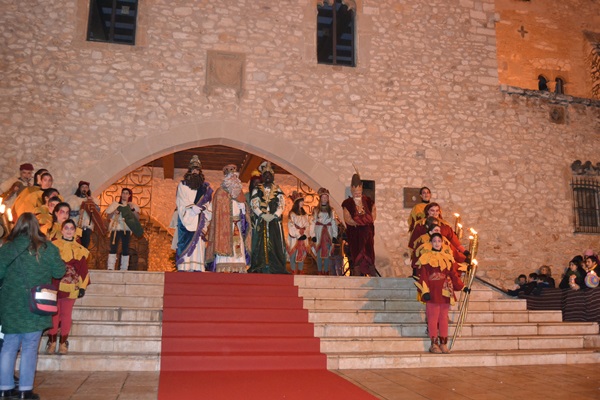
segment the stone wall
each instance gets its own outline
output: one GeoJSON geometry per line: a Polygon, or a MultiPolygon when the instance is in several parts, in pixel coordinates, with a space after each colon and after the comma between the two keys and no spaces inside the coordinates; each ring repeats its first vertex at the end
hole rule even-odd
{"type": "MultiPolygon", "coordinates": [[[[0,122],[5,157],[0,160],[2,179],[8,178],[19,163],[27,161],[52,170],[57,187],[68,193],[81,178],[91,181],[94,188],[101,191],[122,175],[154,159],[179,150],[204,145],[221,144],[240,148],[276,162],[314,188],[326,185],[332,192],[332,199],[339,207],[355,163],[364,179],[375,180],[378,212],[376,227],[380,271],[384,276],[407,276],[406,221],[409,210],[402,207],[402,188],[428,185],[447,216],[459,211],[467,225],[479,230],[481,273],[491,279],[508,281],[545,263],[563,267],[572,255],[588,247],[600,248],[600,235],[573,235],[569,166],[574,159],[597,161],[600,145],[598,104],[564,104],[566,124],[551,123],[549,113],[553,100],[499,90],[495,24],[499,19],[493,0],[357,1],[358,59],[356,68],[317,65],[315,52],[316,1],[276,2],[263,0],[185,1],[154,0],[141,2],[138,44],[130,46],[86,42],[87,0],[62,1],[60,13],[52,2],[1,0],[0,23],[3,41],[0,122]],[[206,87],[209,51],[243,60],[243,91],[232,87],[206,87]]],[[[168,216],[175,183],[164,181],[161,212],[168,216]]]]}
{"type": "Polygon", "coordinates": [[[542,73],[549,81],[549,89],[553,92],[555,79],[560,77],[566,82],[564,94],[581,97],[590,97],[592,85],[592,70],[588,60],[588,38],[583,32],[590,31],[600,34],[600,6],[597,2],[586,0],[534,0],[530,1],[496,0],[496,5],[499,18],[496,26],[500,83],[530,89],[538,89],[537,77],[542,73]]]}

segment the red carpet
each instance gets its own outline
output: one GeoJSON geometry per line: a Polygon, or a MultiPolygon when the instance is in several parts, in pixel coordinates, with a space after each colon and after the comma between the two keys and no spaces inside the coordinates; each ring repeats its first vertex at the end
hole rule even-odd
{"type": "Polygon", "coordinates": [[[376,398],[326,369],[326,356],[320,353],[319,339],[314,337],[313,325],[308,322],[308,311],[302,308],[302,300],[298,295],[298,289],[293,284],[293,276],[278,275],[193,273],[165,273],[162,348],[158,400],[180,399],[227,400],[277,399],[298,400],[312,399],[368,400],[376,398]]]}

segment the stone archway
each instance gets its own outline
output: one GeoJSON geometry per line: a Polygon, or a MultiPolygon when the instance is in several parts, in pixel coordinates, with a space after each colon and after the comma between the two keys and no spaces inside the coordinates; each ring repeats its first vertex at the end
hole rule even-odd
{"type": "MultiPolygon", "coordinates": [[[[345,196],[346,185],[338,180],[338,175],[319,160],[298,148],[291,142],[238,122],[225,120],[207,120],[176,125],[161,134],[140,138],[122,151],[100,161],[84,172],[82,176],[90,182],[96,182],[96,190],[103,191],[120,177],[157,158],[179,151],[195,147],[218,145],[227,146],[243,150],[274,162],[313,188],[326,187],[330,190],[332,204],[341,217],[341,203],[345,196]]],[[[389,256],[380,237],[376,234],[376,253],[378,267],[383,276],[393,275],[389,269],[390,263],[389,256]]]]}
{"type": "Polygon", "coordinates": [[[177,125],[161,134],[139,139],[120,152],[100,161],[82,174],[88,180],[96,183],[96,189],[102,191],[123,175],[153,160],[174,152],[191,148],[213,145],[223,145],[243,150],[274,162],[294,175],[313,188],[326,187],[330,190],[332,202],[338,210],[345,195],[345,185],[338,180],[338,175],[322,163],[286,140],[234,121],[218,121],[210,120],[177,125]]]}

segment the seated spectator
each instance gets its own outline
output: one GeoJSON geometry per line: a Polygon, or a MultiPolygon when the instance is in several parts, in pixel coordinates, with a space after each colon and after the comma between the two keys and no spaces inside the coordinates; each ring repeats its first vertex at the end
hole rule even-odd
{"type": "Polygon", "coordinates": [[[570,262],[568,267],[559,285],[559,288],[564,289],[579,290],[585,288],[585,284],[584,280],[586,273],[583,267],[583,257],[578,255],[573,258],[570,262]]]}
{"type": "Polygon", "coordinates": [[[531,294],[535,295],[539,295],[542,293],[543,289],[550,288],[550,284],[548,275],[540,274],[538,277],[536,281],[537,283],[531,294]]]}
{"type": "Polygon", "coordinates": [[[530,273],[528,278],[526,278],[526,282],[521,285],[520,283],[523,276],[525,275],[520,275],[518,279],[519,283],[519,287],[514,290],[507,290],[506,292],[508,295],[516,297],[520,294],[530,295],[538,285],[538,273],[530,273]]]}
{"type": "Polygon", "coordinates": [[[552,274],[551,269],[551,267],[547,265],[542,265],[539,269],[538,274],[546,276],[546,280],[549,285],[549,287],[554,288],[556,288],[556,283],[554,279],[551,275],[552,274]]]}

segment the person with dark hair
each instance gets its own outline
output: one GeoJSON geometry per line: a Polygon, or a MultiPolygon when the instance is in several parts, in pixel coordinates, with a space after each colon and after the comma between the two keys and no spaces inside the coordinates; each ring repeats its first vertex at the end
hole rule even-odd
{"type": "Polygon", "coordinates": [[[588,288],[595,288],[599,286],[599,281],[600,269],[599,260],[596,255],[590,255],[585,258],[585,271],[586,269],[585,283],[588,288]]]}
{"type": "Polygon", "coordinates": [[[421,299],[426,305],[426,315],[428,331],[431,341],[429,352],[438,354],[451,352],[447,346],[448,338],[448,315],[450,306],[456,302],[455,291],[461,291],[465,286],[456,272],[452,255],[449,249],[443,249],[443,236],[439,233],[434,233],[431,237],[431,250],[423,253],[417,261],[419,281],[415,283],[421,294],[421,299]]]}
{"type": "Polygon", "coordinates": [[[374,235],[374,223],[376,219],[376,209],[374,201],[367,196],[363,195],[363,184],[358,172],[352,176],[351,183],[351,197],[347,198],[342,204],[344,222],[346,223],[346,230],[352,264],[354,271],[354,275],[367,275],[375,278],[378,274],[375,266],[374,235]]]}
{"type": "Polygon", "coordinates": [[[179,271],[206,271],[206,266],[205,252],[206,248],[206,236],[211,215],[207,209],[212,199],[213,190],[205,179],[202,169],[202,165],[197,155],[194,155],[190,161],[188,168],[183,180],[178,185],[176,199],[178,218],[177,230],[178,240],[176,254],[176,266],[179,271]]]}
{"type": "Polygon", "coordinates": [[[415,226],[416,222],[426,217],[425,208],[430,202],[431,198],[431,191],[428,187],[424,187],[420,188],[419,194],[421,198],[421,202],[415,205],[412,209],[409,215],[408,220],[408,227],[409,237],[412,232],[415,226]]]}
{"type": "Polygon", "coordinates": [[[71,207],[71,217],[76,221],[77,225],[82,231],[81,238],[81,244],[86,248],[88,248],[91,240],[91,236],[94,229],[94,223],[92,219],[91,211],[96,210],[97,214],[100,209],[96,200],[91,196],[90,183],[85,181],[80,181],[74,195],[70,196],[67,200],[71,207]]]}
{"type": "Polygon", "coordinates": [[[61,236],[52,242],[59,250],[61,257],[66,265],[66,274],[60,279],[54,279],[53,282],[58,288],[58,313],[52,316],[52,328],[47,331],[48,340],[45,349],[46,353],[51,354],[55,353],[58,333],[60,328],[59,354],[68,354],[68,338],[72,325],[72,312],[76,299],[83,297],[86,289],[90,282],[86,258],[87,259],[89,255],[89,251],[75,240],[76,224],[72,219],[68,219],[62,223],[61,236]]]}
{"type": "Polygon", "coordinates": [[[43,316],[31,312],[29,306],[30,288],[37,285],[51,283],[52,278],[61,278],[65,273],[65,265],[60,256],[58,248],[48,241],[40,231],[38,222],[32,213],[24,213],[18,219],[13,229],[0,249],[0,279],[3,283],[0,293],[0,318],[4,335],[4,341],[0,355],[0,398],[33,399],[41,398],[33,390],[39,342],[43,331],[53,325],[51,315],[43,316]],[[17,354],[20,350],[21,355],[19,381],[19,387],[15,389],[14,374],[17,354]]]}
{"type": "MultiPolygon", "coordinates": [[[[52,212],[52,220],[53,222],[51,228],[47,231],[46,235],[49,240],[54,240],[60,237],[62,228],[62,224],[70,217],[70,213],[71,209],[69,204],[65,202],[59,202],[54,208],[52,212]]],[[[81,236],[81,229],[77,229],[75,236],[78,240],[81,236]]]]}
{"type": "Polygon", "coordinates": [[[42,233],[46,234],[51,227],[53,222],[52,214],[53,210],[57,203],[56,200],[61,203],[60,195],[59,191],[54,188],[49,188],[42,191],[42,200],[43,204],[35,208],[34,213],[37,219],[41,229],[42,233]],[[52,198],[52,202],[50,201],[52,198]]]}
{"type": "Polygon", "coordinates": [[[28,212],[34,213],[35,209],[43,204],[42,197],[42,191],[52,187],[53,183],[53,177],[46,169],[40,169],[35,174],[33,179],[34,181],[34,185],[24,189],[15,200],[13,207],[13,213],[16,218],[23,213],[28,212]]]}
{"type": "Polygon", "coordinates": [[[329,275],[329,270],[330,259],[333,255],[335,246],[337,242],[338,230],[337,218],[335,212],[330,204],[329,191],[325,188],[319,188],[317,192],[319,198],[319,202],[318,206],[314,208],[311,220],[309,235],[311,236],[313,244],[312,250],[317,262],[317,270],[319,275],[329,275]]]}
{"type": "Polygon", "coordinates": [[[302,274],[305,259],[308,254],[310,243],[308,236],[310,228],[310,220],[309,216],[304,209],[304,196],[297,192],[295,190],[290,197],[293,202],[292,208],[288,215],[288,225],[287,248],[287,252],[291,270],[293,275],[302,274]]]}
{"type": "Polygon", "coordinates": [[[559,285],[559,288],[564,289],[578,290],[585,289],[585,280],[586,272],[583,266],[583,257],[577,254],[569,263],[569,265],[559,285]]]}
{"type": "Polygon", "coordinates": [[[256,235],[256,240],[252,240],[253,244],[251,258],[251,267],[248,271],[255,273],[288,274],[286,267],[286,253],[282,220],[285,207],[285,199],[283,191],[274,181],[274,171],[270,162],[264,160],[258,168],[263,180],[255,186],[251,196],[251,208],[255,218],[254,223],[253,235],[256,235]]]}
{"type": "Polygon", "coordinates": [[[119,243],[121,243],[121,255],[120,270],[127,270],[129,265],[129,245],[131,238],[132,230],[129,224],[133,225],[139,218],[139,214],[140,210],[138,205],[134,203],[131,189],[127,188],[122,188],[120,197],[118,201],[113,201],[107,208],[105,212],[110,219],[109,230],[110,247],[107,262],[107,270],[114,270],[115,268],[119,243]],[[128,224],[129,219],[135,220],[128,224]]]}

